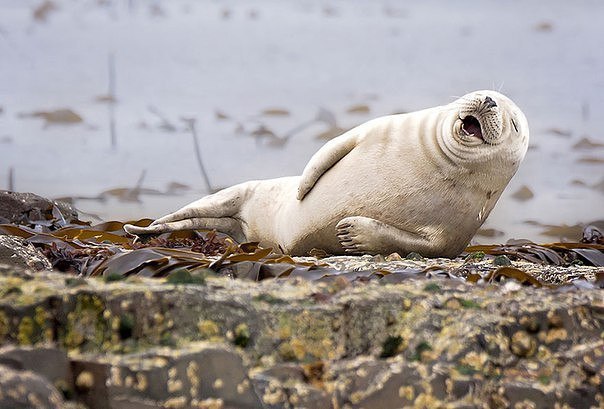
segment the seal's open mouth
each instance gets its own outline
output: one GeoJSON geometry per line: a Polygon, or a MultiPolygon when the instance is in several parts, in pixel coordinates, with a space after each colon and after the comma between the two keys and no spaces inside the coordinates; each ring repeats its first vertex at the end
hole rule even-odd
{"type": "Polygon", "coordinates": [[[474,116],[469,115],[462,119],[462,129],[466,135],[476,137],[484,140],[480,123],[474,116]]]}

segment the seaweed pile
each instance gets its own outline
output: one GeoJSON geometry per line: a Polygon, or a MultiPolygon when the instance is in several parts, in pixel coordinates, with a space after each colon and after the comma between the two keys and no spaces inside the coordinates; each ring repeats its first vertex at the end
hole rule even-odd
{"type": "MultiPolygon", "coordinates": [[[[523,284],[536,286],[551,285],[512,265],[512,261],[521,260],[545,266],[604,266],[604,237],[596,227],[586,226],[582,241],[538,245],[526,240],[511,240],[504,245],[481,245],[468,247],[463,255],[464,263],[454,269],[438,263],[422,268],[373,268],[354,271],[342,271],[323,261],[329,255],[316,248],[310,255],[315,257],[295,258],[277,253],[256,243],[238,243],[226,235],[213,231],[179,231],[139,239],[128,235],[123,229],[124,222],[110,221],[94,225],[77,219],[65,220],[57,207],[46,214],[46,220],[28,220],[23,224],[0,224],[0,233],[19,237],[41,250],[56,270],[84,277],[103,277],[109,280],[116,280],[135,275],[147,277],[167,277],[177,273],[181,277],[205,276],[211,274],[259,281],[271,278],[302,278],[314,281],[329,281],[342,278],[348,281],[365,281],[382,279],[386,282],[399,282],[410,278],[431,277],[446,277],[460,279],[473,283],[499,281],[503,278],[513,279],[523,284]],[[472,263],[490,258],[497,268],[486,271],[471,269],[472,263]]],[[[597,271],[587,287],[604,287],[604,271],[597,271]]],[[[153,220],[144,219],[127,223],[146,227],[153,220]]],[[[405,260],[396,253],[382,260],[395,261],[405,260]]],[[[420,254],[410,253],[405,259],[423,259],[420,254]]]]}

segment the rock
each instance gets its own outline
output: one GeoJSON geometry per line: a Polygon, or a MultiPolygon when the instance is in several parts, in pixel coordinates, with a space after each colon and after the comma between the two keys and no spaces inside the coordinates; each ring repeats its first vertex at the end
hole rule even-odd
{"type": "Polygon", "coordinates": [[[104,362],[99,362],[75,359],[72,363],[72,370],[75,378],[76,396],[78,400],[84,403],[91,408],[100,409],[110,409],[111,405],[108,388],[106,382],[110,375],[110,366],[104,362]]]}
{"type": "Polygon", "coordinates": [[[254,385],[262,399],[263,405],[262,407],[267,409],[296,408],[332,409],[332,400],[330,394],[323,390],[309,385],[303,382],[293,382],[289,380],[285,382],[281,382],[269,377],[255,376],[253,381],[254,385]]]}
{"type": "Polygon", "coordinates": [[[0,364],[16,370],[25,370],[34,372],[47,380],[65,395],[72,395],[73,391],[72,378],[70,364],[65,350],[50,346],[28,347],[11,345],[0,348],[0,364]]]}
{"type": "Polygon", "coordinates": [[[0,365],[0,408],[23,409],[61,409],[63,406],[63,400],[60,394],[52,385],[52,384],[41,376],[29,371],[18,371],[6,366],[0,365]]]}
{"type": "Polygon", "coordinates": [[[241,357],[231,347],[200,342],[189,344],[177,350],[170,348],[154,348],[144,352],[120,355],[110,354],[91,354],[77,355],[72,358],[73,367],[76,378],[76,386],[79,397],[92,408],[105,408],[124,407],[125,403],[144,402],[145,407],[162,408],[167,407],[198,408],[204,400],[208,406],[211,401],[222,402],[222,406],[245,409],[263,407],[251,384],[241,357]]]}
{"type": "Polygon", "coordinates": [[[252,382],[266,409],[280,408],[285,407],[324,409],[332,409],[332,400],[330,394],[325,391],[322,383],[323,363],[305,365],[295,364],[278,364],[272,367],[254,374],[252,378],[252,382]]]}
{"type": "Polygon", "coordinates": [[[31,193],[20,193],[3,190],[0,190],[0,223],[24,224],[27,225],[32,221],[52,220],[59,216],[64,218],[67,223],[78,218],[78,212],[68,203],[57,201],[53,201],[31,193]],[[53,214],[53,208],[59,209],[59,214],[53,214]]]}
{"type": "Polygon", "coordinates": [[[51,270],[52,266],[48,259],[37,249],[31,244],[24,241],[24,239],[14,236],[0,235],[0,263],[36,270],[51,270]]]}
{"type": "Polygon", "coordinates": [[[536,343],[533,337],[525,331],[520,330],[520,331],[515,332],[511,339],[510,347],[513,353],[521,357],[529,357],[535,354],[536,347],[536,343]]]}
{"type": "MultiPolygon", "coordinates": [[[[46,348],[49,342],[69,353],[77,399],[94,408],[251,408],[256,407],[279,408],[373,408],[412,405],[427,407],[478,408],[485,407],[540,407],[537,401],[566,403],[569,407],[597,406],[604,397],[602,374],[604,370],[604,293],[599,289],[567,287],[559,289],[523,287],[508,288],[498,284],[469,284],[450,279],[408,279],[393,284],[380,281],[358,282],[310,282],[296,279],[268,280],[259,283],[208,276],[204,285],[172,284],[166,280],[132,277],[115,282],[83,277],[73,286],[73,277],[45,271],[27,275],[11,272],[9,267],[0,267],[0,342],[26,345],[33,350],[46,348]]],[[[358,258],[360,270],[367,258],[358,258]]]]}

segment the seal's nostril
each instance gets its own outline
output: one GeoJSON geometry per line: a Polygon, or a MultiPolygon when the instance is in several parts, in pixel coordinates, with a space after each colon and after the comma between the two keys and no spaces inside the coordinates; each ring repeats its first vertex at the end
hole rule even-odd
{"type": "Polygon", "coordinates": [[[493,100],[488,96],[487,95],[484,102],[487,107],[490,108],[496,107],[497,105],[494,100],[493,100]]]}

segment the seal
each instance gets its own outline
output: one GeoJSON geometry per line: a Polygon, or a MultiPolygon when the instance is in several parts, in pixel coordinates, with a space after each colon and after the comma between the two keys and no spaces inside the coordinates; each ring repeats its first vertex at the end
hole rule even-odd
{"type": "Polygon", "coordinates": [[[246,182],[205,197],[155,221],[148,227],[125,225],[123,229],[132,234],[146,234],[188,229],[215,229],[231,235],[237,241],[255,241],[293,255],[305,255],[313,248],[320,248],[331,254],[379,253],[384,254],[417,252],[425,256],[453,257],[462,252],[490,212],[524,157],[528,147],[529,133],[528,123],[523,113],[509,98],[495,91],[477,91],[468,94],[449,104],[410,113],[386,116],[369,121],[329,141],[310,159],[301,176],[246,182]]]}

